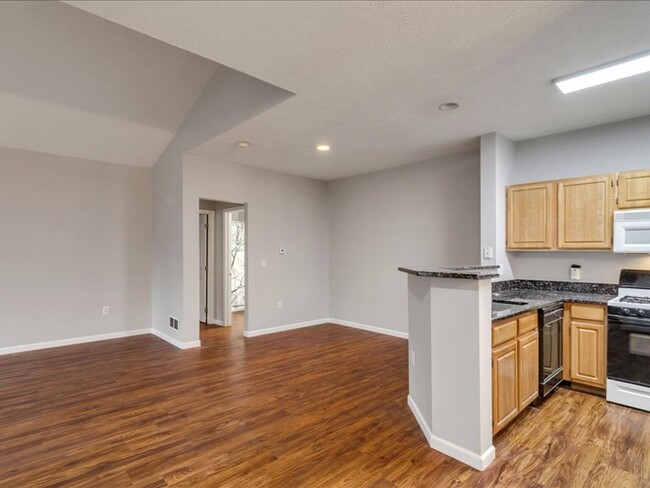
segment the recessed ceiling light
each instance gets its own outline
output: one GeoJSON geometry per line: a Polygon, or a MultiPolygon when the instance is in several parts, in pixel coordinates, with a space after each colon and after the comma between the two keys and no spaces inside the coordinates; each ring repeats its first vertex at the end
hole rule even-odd
{"type": "Polygon", "coordinates": [[[330,150],[330,146],[325,144],[321,144],[316,146],[316,149],[321,152],[326,152],[330,150]]]}
{"type": "Polygon", "coordinates": [[[236,145],[241,148],[247,148],[251,146],[250,142],[243,140],[236,142],[236,145]]]}
{"type": "Polygon", "coordinates": [[[459,108],[459,104],[454,102],[447,102],[440,105],[438,106],[439,110],[444,111],[451,111],[455,110],[459,108]]]}
{"type": "Polygon", "coordinates": [[[640,74],[645,73],[650,71],[650,52],[646,52],[641,54],[626,58],[594,68],[554,80],[555,84],[564,95],[573,92],[640,74]]]}

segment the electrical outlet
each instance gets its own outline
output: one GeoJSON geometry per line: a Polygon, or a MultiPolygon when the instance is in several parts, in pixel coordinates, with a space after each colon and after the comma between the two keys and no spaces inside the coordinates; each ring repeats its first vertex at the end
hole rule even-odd
{"type": "Polygon", "coordinates": [[[277,308],[279,309],[283,309],[283,301],[278,301],[277,304],[277,308]]]}
{"type": "Polygon", "coordinates": [[[267,266],[267,260],[265,259],[261,259],[261,266],[262,268],[266,268],[267,266]]]}
{"type": "Polygon", "coordinates": [[[415,352],[412,350],[410,350],[410,363],[411,367],[415,367],[415,352]]]}
{"type": "Polygon", "coordinates": [[[491,247],[484,247],[483,250],[483,258],[487,260],[488,259],[493,259],[493,248],[491,247]]]}
{"type": "Polygon", "coordinates": [[[110,311],[109,306],[103,306],[102,309],[102,315],[107,316],[105,315],[109,315],[110,311]]]}

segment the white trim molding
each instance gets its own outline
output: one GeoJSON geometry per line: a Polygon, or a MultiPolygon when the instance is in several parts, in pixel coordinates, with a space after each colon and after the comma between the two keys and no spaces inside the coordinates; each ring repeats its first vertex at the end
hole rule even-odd
{"type": "Polygon", "coordinates": [[[408,333],[393,330],[354,322],[331,318],[324,318],[315,320],[302,322],[255,330],[244,330],[243,335],[248,338],[275,333],[313,326],[330,324],[343,326],[367,331],[405,339],[408,339],[408,333]]]}
{"type": "Polygon", "coordinates": [[[425,419],[411,395],[408,395],[407,399],[407,403],[423,433],[424,433],[426,440],[431,446],[433,435],[430,428],[425,419]]]}
{"type": "Polygon", "coordinates": [[[4,347],[0,348],[0,355],[4,355],[16,353],[52,348],[100,341],[149,334],[152,329],[136,329],[96,335],[87,336],[36,343],[14,346],[4,347]]]}
{"type": "Polygon", "coordinates": [[[283,325],[268,328],[253,330],[244,330],[243,335],[248,338],[291,330],[313,326],[318,325],[325,325],[330,322],[330,319],[326,318],[315,320],[283,325]]]}
{"type": "MultiPolygon", "coordinates": [[[[182,342],[157,329],[137,329],[97,335],[50,341],[46,342],[0,348],[0,355],[4,355],[63,346],[93,342],[148,334],[152,334],[162,339],[180,349],[187,349],[201,347],[201,341],[182,342]]],[[[268,328],[250,331],[244,330],[243,335],[248,338],[319,325],[331,324],[354,328],[401,338],[408,338],[408,334],[388,329],[331,318],[323,318],[315,320],[289,324],[268,328]]],[[[212,318],[211,322],[213,325],[224,326],[223,321],[212,318]]]]}
{"type": "Polygon", "coordinates": [[[408,339],[408,333],[385,328],[382,328],[370,325],[353,322],[334,318],[328,319],[329,323],[368,331],[391,336],[406,339],[408,339]]]}
{"type": "Polygon", "coordinates": [[[186,342],[182,342],[168,335],[163,332],[156,329],[150,329],[150,333],[162,339],[180,349],[189,349],[194,348],[201,347],[201,340],[186,342]]]}
{"type": "Polygon", "coordinates": [[[482,471],[490,465],[494,460],[496,456],[496,452],[493,445],[488,448],[485,452],[479,455],[459,446],[434,435],[415,402],[409,394],[406,401],[420,427],[430,447],[463,463],[477,470],[482,471]]]}

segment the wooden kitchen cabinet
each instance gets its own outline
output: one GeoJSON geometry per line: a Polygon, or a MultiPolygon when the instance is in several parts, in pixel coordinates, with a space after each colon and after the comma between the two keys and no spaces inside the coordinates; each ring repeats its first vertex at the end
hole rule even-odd
{"type": "Polygon", "coordinates": [[[502,429],[538,396],[539,380],[539,344],[537,312],[530,312],[511,318],[496,322],[492,326],[492,369],[493,433],[495,434],[502,429]]]}
{"type": "Polygon", "coordinates": [[[569,333],[564,335],[564,365],[565,371],[564,378],[574,383],[597,388],[604,389],[606,385],[606,306],[602,305],[580,304],[573,303],[565,305],[564,328],[569,333]]]}
{"type": "Polygon", "coordinates": [[[494,349],[492,355],[492,383],[493,405],[493,432],[496,433],[504,427],[519,413],[518,402],[518,377],[517,344],[515,340],[512,340],[494,349]]]}
{"type": "Polygon", "coordinates": [[[536,329],[518,338],[517,343],[518,377],[518,408],[520,412],[539,396],[539,343],[538,330],[536,329]]]}
{"type": "Polygon", "coordinates": [[[610,175],[585,178],[579,178],[558,181],[558,216],[557,220],[558,230],[558,249],[612,249],[612,226],[613,208],[612,204],[614,194],[613,181],[610,175]]]}
{"type": "Polygon", "coordinates": [[[617,200],[617,206],[619,209],[642,208],[650,207],[650,171],[639,171],[635,172],[619,173],[617,180],[617,189],[618,193],[617,200]]]}
{"type": "Polygon", "coordinates": [[[509,186],[506,191],[506,247],[511,250],[532,249],[551,249],[555,247],[556,231],[556,186],[554,182],[544,182],[540,183],[509,186]]]}

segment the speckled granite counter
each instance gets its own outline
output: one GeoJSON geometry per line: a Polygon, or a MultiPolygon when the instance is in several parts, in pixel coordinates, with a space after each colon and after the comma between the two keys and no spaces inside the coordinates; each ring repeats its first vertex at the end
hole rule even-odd
{"type": "Polygon", "coordinates": [[[478,280],[495,278],[501,275],[500,266],[459,266],[437,267],[399,267],[397,270],[420,277],[463,279],[474,279],[478,280]]]}
{"type": "Polygon", "coordinates": [[[586,283],[558,282],[530,280],[512,280],[508,282],[493,282],[493,300],[526,302],[525,306],[513,304],[508,309],[492,313],[492,321],[508,318],[527,311],[552,308],[560,305],[564,302],[572,302],[603,305],[616,296],[617,285],[586,283]]]}

